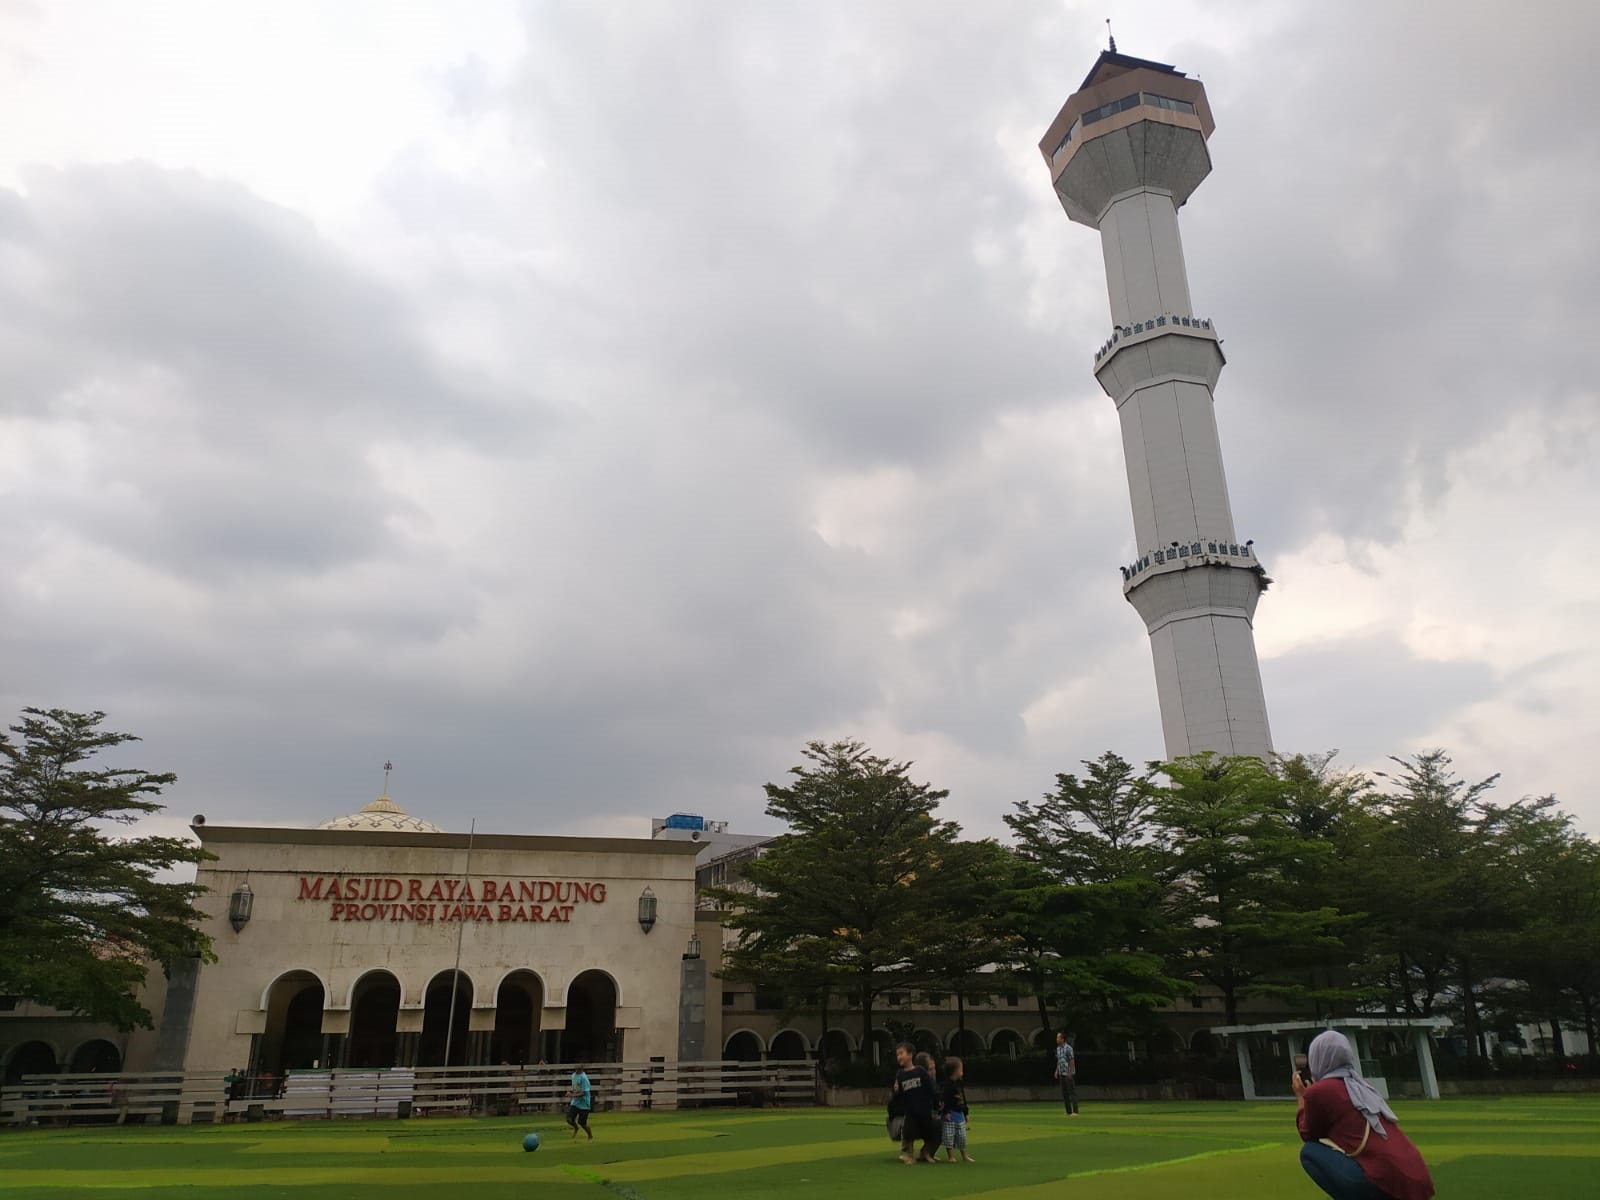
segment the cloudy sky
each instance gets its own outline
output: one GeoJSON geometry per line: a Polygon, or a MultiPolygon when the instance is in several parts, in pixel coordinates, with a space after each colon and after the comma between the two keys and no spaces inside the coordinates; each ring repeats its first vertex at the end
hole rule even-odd
{"type": "Polygon", "coordinates": [[[644,834],[649,817],[685,808],[765,831],[760,785],[795,764],[806,739],[853,735],[952,791],[949,810],[976,833],[1001,833],[1000,814],[1107,747],[1139,760],[1162,752],[1148,643],[1116,568],[1135,553],[1115,413],[1089,370],[1109,323],[1098,238],[1062,215],[1035,144],[1100,50],[1109,11],[1122,51],[1173,63],[1205,81],[1217,121],[1212,174],[1181,214],[1194,300],[1228,341],[1217,407],[1237,522],[1277,580],[1256,618],[1267,701],[1279,750],[1332,750],[1353,767],[1439,745],[1472,777],[1502,771],[1501,798],[1551,792],[1600,832],[1600,800],[1587,771],[1600,705],[1597,346],[1600,144],[1591,75],[1600,8],[1581,3],[949,2],[179,3],[0,2],[0,702],[106,710],[114,727],[143,735],[136,762],[179,773],[171,811],[226,822],[314,823],[372,799],[392,757],[396,801],[451,829],[644,834]]]}

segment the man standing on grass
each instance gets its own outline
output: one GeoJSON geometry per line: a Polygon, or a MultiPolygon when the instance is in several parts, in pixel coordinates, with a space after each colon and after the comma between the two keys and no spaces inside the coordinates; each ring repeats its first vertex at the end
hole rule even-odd
{"type": "Polygon", "coordinates": [[[1075,1054],[1067,1033],[1063,1031],[1057,1034],[1055,1053],[1056,1057],[1055,1077],[1059,1083],[1066,1113],[1072,1117],[1079,1116],[1075,1084],[1075,1054]]]}
{"type": "Polygon", "coordinates": [[[576,1139],[580,1125],[588,1140],[593,1140],[593,1135],[588,1124],[589,1117],[592,1106],[592,1089],[585,1065],[580,1063],[576,1066],[571,1078],[571,1091],[566,1116],[566,1120],[572,1130],[572,1138],[576,1139]]]}

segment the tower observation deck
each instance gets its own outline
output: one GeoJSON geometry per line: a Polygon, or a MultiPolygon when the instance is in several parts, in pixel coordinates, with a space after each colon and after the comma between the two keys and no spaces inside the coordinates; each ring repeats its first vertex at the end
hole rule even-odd
{"type": "Polygon", "coordinates": [[[1204,752],[1267,756],[1271,742],[1253,632],[1253,614],[1269,581],[1250,541],[1241,542],[1234,527],[1213,407],[1213,391],[1225,361],[1212,320],[1193,311],[1176,213],[1212,168],[1205,142],[1215,127],[1203,86],[1172,67],[1104,51],[1079,89],[1068,98],[1039,145],[1068,218],[1100,231],[1109,296],[1112,328],[1093,356],[1096,378],[1118,408],[1136,539],[1136,558],[1122,568],[1124,594],[1145,622],[1151,642],[1167,757],[1204,752]]]}

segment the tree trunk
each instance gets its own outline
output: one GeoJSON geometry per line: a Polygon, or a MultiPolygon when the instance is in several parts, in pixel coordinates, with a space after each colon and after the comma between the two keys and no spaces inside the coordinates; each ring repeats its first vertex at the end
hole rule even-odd
{"type": "Polygon", "coordinates": [[[821,990],[820,997],[820,1016],[821,1030],[816,1045],[816,1057],[819,1062],[826,1062],[825,1047],[825,1040],[828,1030],[828,989],[825,985],[821,990]]]}
{"type": "Polygon", "coordinates": [[[1487,1058],[1487,1049],[1480,1024],[1475,995],[1472,984],[1471,964],[1467,958],[1463,956],[1459,969],[1459,975],[1462,994],[1464,1031],[1468,1044],[1469,1056],[1474,1055],[1480,1058],[1487,1058]]]}
{"type": "Polygon", "coordinates": [[[1554,1056],[1558,1059],[1565,1058],[1565,1051],[1562,1031],[1559,1017],[1551,1014],[1548,1018],[1552,1031],[1551,1043],[1554,1056]]]}
{"type": "Polygon", "coordinates": [[[867,1061],[872,1061],[874,1040],[872,1036],[872,994],[870,981],[870,975],[864,975],[860,992],[862,1015],[862,1057],[867,1061]]]}
{"type": "Polygon", "coordinates": [[[965,1022],[964,993],[958,988],[956,992],[956,996],[958,1009],[958,1038],[964,1046],[965,1022]]]}
{"type": "Polygon", "coordinates": [[[1592,998],[1586,989],[1580,989],[1580,996],[1584,1019],[1588,1047],[1587,1054],[1592,1057],[1600,1053],[1600,1044],[1596,1040],[1596,1024],[1592,998]]]}
{"type": "Polygon", "coordinates": [[[1044,989],[1042,976],[1036,972],[1033,979],[1036,1000],[1041,1026],[1044,1031],[1046,1046],[1050,1045],[1053,1041],[1052,1026],[1044,989]]]}

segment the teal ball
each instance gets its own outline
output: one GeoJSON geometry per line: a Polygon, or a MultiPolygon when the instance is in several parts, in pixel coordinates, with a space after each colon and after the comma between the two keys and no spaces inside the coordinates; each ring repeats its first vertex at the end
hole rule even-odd
{"type": "Polygon", "coordinates": [[[525,1152],[531,1152],[536,1150],[540,1147],[541,1141],[539,1134],[535,1133],[529,1133],[523,1139],[522,1146],[525,1152]]]}

